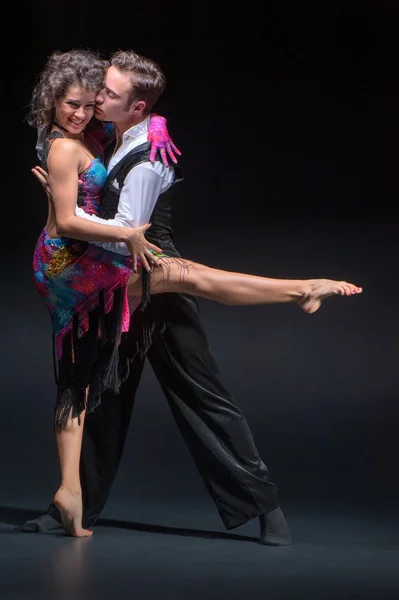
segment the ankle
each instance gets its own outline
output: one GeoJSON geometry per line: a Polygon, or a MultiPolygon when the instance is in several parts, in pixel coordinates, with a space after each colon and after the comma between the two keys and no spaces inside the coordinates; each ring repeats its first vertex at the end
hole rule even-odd
{"type": "Polygon", "coordinates": [[[259,516],[260,522],[260,543],[264,545],[279,546],[287,545],[291,544],[291,535],[283,514],[279,506],[273,510],[265,514],[259,516]]]}
{"type": "Polygon", "coordinates": [[[294,282],[293,288],[289,294],[292,301],[301,303],[299,302],[303,301],[307,297],[308,297],[311,292],[312,288],[311,284],[311,280],[299,280],[294,282]]]}
{"type": "Polygon", "coordinates": [[[75,498],[79,500],[82,496],[82,491],[80,485],[76,484],[64,483],[62,483],[59,488],[57,492],[65,492],[71,495],[75,498]]]}

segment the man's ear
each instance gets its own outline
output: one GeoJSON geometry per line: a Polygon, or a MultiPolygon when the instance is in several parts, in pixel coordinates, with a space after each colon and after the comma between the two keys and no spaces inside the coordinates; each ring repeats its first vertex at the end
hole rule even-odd
{"type": "Polygon", "coordinates": [[[144,100],[140,100],[135,103],[133,103],[131,108],[133,114],[136,114],[145,112],[146,108],[146,103],[144,100]]]}

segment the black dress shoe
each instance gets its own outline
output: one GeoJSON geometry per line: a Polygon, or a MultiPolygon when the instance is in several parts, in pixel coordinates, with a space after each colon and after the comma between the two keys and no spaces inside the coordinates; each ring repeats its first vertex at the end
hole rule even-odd
{"type": "Polygon", "coordinates": [[[59,528],[63,529],[62,528],[62,524],[52,517],[50,514],[46,513],[33,520],[27,521],[20,527],[21,531],[28,532],[49,533],[47,532],[53,531],[59,528]]]}
{"type": "Polygon", "coordinates": [[[259,517],[261,530],[260,535],[260,543],[265,545],[278,546],[291,545],[291,537],[289,529],[281,509],[279,507],[259,517]]]}

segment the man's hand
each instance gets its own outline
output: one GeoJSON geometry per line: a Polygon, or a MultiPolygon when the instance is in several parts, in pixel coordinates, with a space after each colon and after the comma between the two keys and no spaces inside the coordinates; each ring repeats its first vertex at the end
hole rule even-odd
{"type": "Polygon", "coordinates": [[[43,169],[39,166],[35,166],[35,167],[31,169],[31,171],[39,181],[44,189],[48,198],[51,200],[52,196],[51,191],[48,180],[48,173],[43,169]]]}
{"type": "Polygon", "coordinates": [[[137,262],[139,257],[142,266],[151,274],[151,264],[156,267],[160,266],[158,258],[151,253],[151,249],[161,254],[163,253],[162,249],[155,245],[148,242],[144,235],[145,231],[152,225],[148,223],[140,227],[130,229],[129,237],[127,241],[125,242],[132,256],[133,262],[133,271],[137,273],[137,262]]]}
{"type": "Polygon", "coordinates": [[[181,153],[172,141],[169,135],[166,124],[166,119],[163,117],[155,114],[151,114],[148,132],[148,139],[151,143],[150,161],[154,162],[158,149],[160,153],[164,164],[168,167],[168,160],[166,152],[167,152],[174,163],[178,163],[174,153],[181,155],[181,153]]]}

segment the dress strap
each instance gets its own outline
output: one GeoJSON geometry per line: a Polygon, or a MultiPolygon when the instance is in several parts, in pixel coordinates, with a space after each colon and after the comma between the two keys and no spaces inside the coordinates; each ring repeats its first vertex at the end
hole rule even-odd
{"type": "Polygon", "coordinates": [[[41,159],[42,167],[47,171],[48,171],[47,164],[48,155],[52,145],[55,139],[62,138],[64,138],[64,135],[60,132],[55,130],[51,132],[50,132],[46,138],[43,143],[43,149],[41,159]]]}

